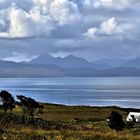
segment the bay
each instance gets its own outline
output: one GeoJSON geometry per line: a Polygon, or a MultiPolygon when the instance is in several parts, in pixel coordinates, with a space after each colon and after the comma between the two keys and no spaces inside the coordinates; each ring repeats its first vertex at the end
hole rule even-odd
{"type": "Polygon", "coordinates": [[[80,77],[76,77],[70,78],[72,77],[68,77],[66,78],[0,78],[0,90],[7,90],[13,94],[15,98],[17,94],[18,95],[22,95],[33,98],[38,101],[42,102],[53,103],[69,105],[79,105],[100,106],[112,106],[112,105],[124,107],[140,108],[140,77],[80,77]]]}

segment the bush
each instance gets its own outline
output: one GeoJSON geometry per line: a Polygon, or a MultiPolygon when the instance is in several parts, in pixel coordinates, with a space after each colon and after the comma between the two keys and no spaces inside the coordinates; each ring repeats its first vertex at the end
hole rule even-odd
{"type": "Polygon", "coordinates": [[[121,131],[125,128],[125,124],[122,118],[122,115],[116,112],[117,111],[112,111],[112,112],[109,117],[108,122],[108,126],[112,129],[116,130],[117,131],[121,131]]]}
{"type": "Polygon", "coordinates": [[[12,111],[15,107],[15,102],[14,98],[11,93],[10,93],[7,91],[4,90],[0,92],[0,97],[2,104],[3,109],[5,114],[9,108],[12,114],[12,111]]]}
{"type": "Polygon", "coordinates": [[[17,95],[17,99],[20,101],[16,103],[21,106],[22,106],[23,114],[27,114],[33,116],[36,110],[38,109],[38,113],[43,113],[44,106],[38,103],[38,102],[31,98],[23,96],[24,95],[17,95]]]}

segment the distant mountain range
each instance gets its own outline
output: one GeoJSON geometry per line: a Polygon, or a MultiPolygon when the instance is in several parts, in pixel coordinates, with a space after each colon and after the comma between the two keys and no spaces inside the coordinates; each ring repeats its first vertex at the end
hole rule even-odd
{"type": "Polygon", "coordinates": [[[122,66],[128,62],[130,62],[128,60],[117,58],[119,59],[106,59],[98,60],[93,63],[98,64],[107,64],[113,67],[118,67],[122,66]]]}
{"type": "Polygon", "coordinates": [[[135,58],[137,59],[132,59],[134,60],[129,61],[122,66],[122,67],[127,68],[135,68],[140,69],[140,58],[135,58]]]}
{"type": "Polygon", "coordinates": [[[129,61],[127,60],[120,60],[122,59],[114,60],[116,59],[108,60],[106,59],[93,62],[89,62],[86,60],[82,58],[71,55],[68,56],[63,58],[59,57],[54,57],[48,54],[43,54],[45,55],[41,55],[34,59],[29,62],[15,63],[17,62],[5,61],[1,60],[0,63],[0,77],[64,77],[68,76],[81,77],[101,76],[107,77],[108,76],[140,76],[140,58],[137,58],[129,61]]]}
{"type": "Polygon", "coordinates": [[[58,66],[66,68],[92,68],[100,70],[104,70],[107,69],[112,68],[112,66],[106,63],[99,64],[97,63],[88,62],[88,61],[80,57],[77,57],[73,55],[69,55],[69,56],[63,58],[59,57],[54,57],[48,54],[43,54],[45,55],[40,55],[40,56],[34,59],[29,62],[28,63],[28,64],[32,64],[47,65],[49,64],[58,66]]]}

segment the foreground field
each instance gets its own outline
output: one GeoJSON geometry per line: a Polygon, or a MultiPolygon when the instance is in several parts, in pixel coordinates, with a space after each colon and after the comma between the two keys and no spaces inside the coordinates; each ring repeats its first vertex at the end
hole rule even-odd
{"type": "Polygon", "coordinates": [[[75,106],[68,106],[49,104],[44,104],[45,108],[43,114],[39,115],[36,114],[34,117],[31,117],[23,115],[20,107],[16,107],[16,108],[11,116],[11,114],[3,115],[2,110],[0,110],[0,126],[1,132],[0,130],[1,139],[4,140],[140,140],[140,128],[138,124],[133,128],[127,128],[123,131],[119,132],[112,130],[108,127],[106,120],[109,115],[112,111],[116,111],[123,115],[123,119],[125,120],[127,115],[129,111],[138,111],[140,110],[131,109],[127,109],[116,107],[97,107],[75,106]]]}

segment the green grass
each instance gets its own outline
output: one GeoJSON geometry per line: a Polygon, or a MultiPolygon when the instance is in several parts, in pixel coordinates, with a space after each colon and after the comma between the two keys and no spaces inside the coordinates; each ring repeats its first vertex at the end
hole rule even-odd
{"type": "MultiPolygon", "coordinates": [[[[140,140],[140,127],[138,124],[135,128],[127,129],[123,130],[125,131],[117,132],[115,131],[110,129],[107,124],[106,119],[112,111],[116,111],[122,114],[123,116],[124,121],[129,111],[139,111],[137,110],[131,109],[127,109],[116,107],[100,107],[78,106],[67,106],[51,104],[44,104],[45,108],[44,110],[44,114],[39,115],[35,114],[35,118],[41,118],[44,120],[55,122],[59,121],[66,122],[67,122],[66,130],[64,127],[60,128],[54,129],[56,128],[45,129],[38,125],[39,126],[30,125],[26,125],[14,122],[9,120],[8,122],[0,120],[0,127],[3,131],[2,138],[0,139],[11,140],[140,140]]],[[[22,116],[21,108],[17,106],[13,113],[18,117],[22,116]]],[[[0,110],[0,114],[2,114],[2,110],[0,110]]]]}

